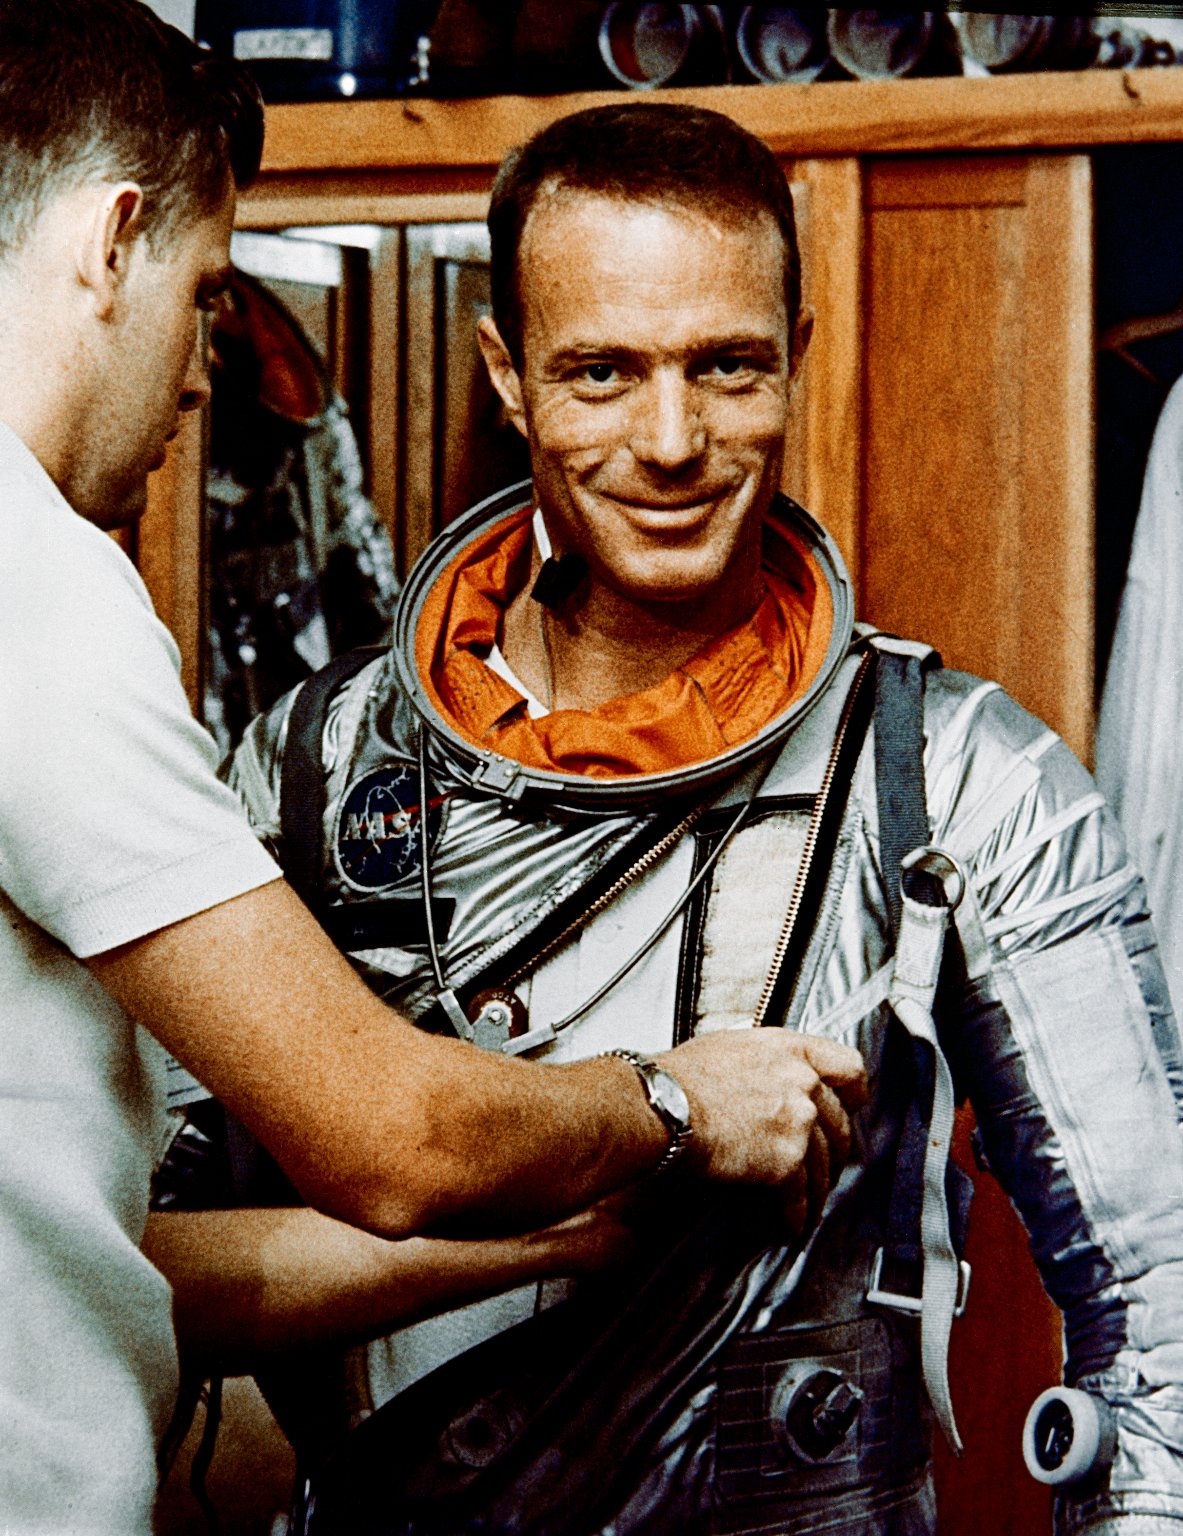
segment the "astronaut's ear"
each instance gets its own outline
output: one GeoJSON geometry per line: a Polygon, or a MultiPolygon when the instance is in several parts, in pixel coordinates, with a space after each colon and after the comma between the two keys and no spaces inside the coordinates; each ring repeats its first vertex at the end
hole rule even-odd
{"type": "Polygon", "coordinates": [[[492,318],[484,317],[478,323],[477,338],[491,381],[503,403],[510,420],[523,436],[528,436],[521,381],[517,368],[492,318]]]}
{"type": "Polygon", "coordinates": [[[789,371],[790,381],[795,381],[800,371],[814,326],[814,316],[811,310],[802,306],[798,313],[793,329],[790,357],[790,367],[789,371]]]}

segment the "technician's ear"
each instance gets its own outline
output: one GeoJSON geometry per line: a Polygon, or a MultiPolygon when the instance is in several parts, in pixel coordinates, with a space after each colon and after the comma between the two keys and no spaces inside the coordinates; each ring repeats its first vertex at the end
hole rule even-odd
{"type": "Polygon", "coordinates": [[[799,311],[793,330],[790,359],[789,377],[791,383],[797,380],[814,327],[814,315],[808,308],[802,307],[799,311]]]}
{"type": "Polygon", "coordinates": [[[126,279],[136,241],[141,237],[141,216],[144,199],[142,189],[133,182],[97,185],[90,200],[89,213],[80,223],[77,250],[78,277],[83,286],[90,291],[98,318],[109,318],[119,289],[126,279]]]}
{"type": "Polygon", "coordinates": [[[492,319],[485,317],[479,321],[477,330],[478,342],[492,383],[502,401],[513,424],[523,436],[527,436],[527,430],[520,377],[509,353],[492,319]]]}

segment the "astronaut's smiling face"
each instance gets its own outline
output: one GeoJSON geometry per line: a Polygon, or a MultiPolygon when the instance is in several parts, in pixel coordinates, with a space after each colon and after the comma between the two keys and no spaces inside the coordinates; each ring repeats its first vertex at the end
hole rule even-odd
{"type": "MultiPolygon", "coordinates": [[[[536,207],[526,223],[519,259],[522,324],[521,369],[504,371],[499,385],[513,418],[529,442],[536,493],[556,544],[584,555],[594,578],[635,603],[710,601],[731,581],[745,580],[758,556],[761,517],[779,485],[792,369],[782,238],[770,216],[715,216],[697,209],[562,190],[536,207]]],[[[495,331],[485,322],[485,352],[495,331]]]]}

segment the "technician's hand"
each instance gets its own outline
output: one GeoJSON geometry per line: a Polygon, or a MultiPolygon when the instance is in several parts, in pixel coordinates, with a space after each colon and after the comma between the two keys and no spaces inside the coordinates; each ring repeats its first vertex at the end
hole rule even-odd
{"type": "Polygon", "coordinates": [[[680,1081],[691,1102],[694,1137],[685,1154],[699,1173],[713,1179],[781,1186],[790,1224],[799,1235],[816,1218],[849,1153],[851,1137],[850,1113],[868,1100],[866,1074],[859,1053],[841,1043],[775,1028],[757,1028],[701,1035],[659,1059],[680,1081]]]}
{"type": "Polygon", "coordinates": [[[635,1212],[636,1190],[631,1188],[606,1197],[588,1209],[538,1232],[525,1235],[517,1240],[532,1247],[545,1264],[544,1273],[549,1276],[574,1277],[617,1267],[634,1258],[638,1248],[635,1212]]]}
{"type": "Polygon", "coordinates": [[[819,1219],[830,1189],[840,1173],[845,1161],[845,1153],[840,1160],[836,1160],[827,1137],[820,1124],[815,1124],[811,1131],[804,1163],[786,1182],[783,1188],[783,1211],[788,1229],[797,1239],[803,1239],[819,1219]]]}

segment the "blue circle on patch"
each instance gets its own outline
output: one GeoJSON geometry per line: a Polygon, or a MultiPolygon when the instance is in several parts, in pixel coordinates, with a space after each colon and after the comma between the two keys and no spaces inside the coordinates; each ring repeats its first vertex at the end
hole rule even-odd
{"type": "MultiPolygon", "coordinates": [[[[353,885],[367,889],[388,887],[420,869],[420,818],[423,812],[418,767],[410,761],[396,761],[366,772],[348,788],[342,802],[337,824],[335,859],[341,875],[353,885]]],[[[427,808],[429,844],[434,842],[440,828],[444,795],[433,797],[427,808]]]]}

